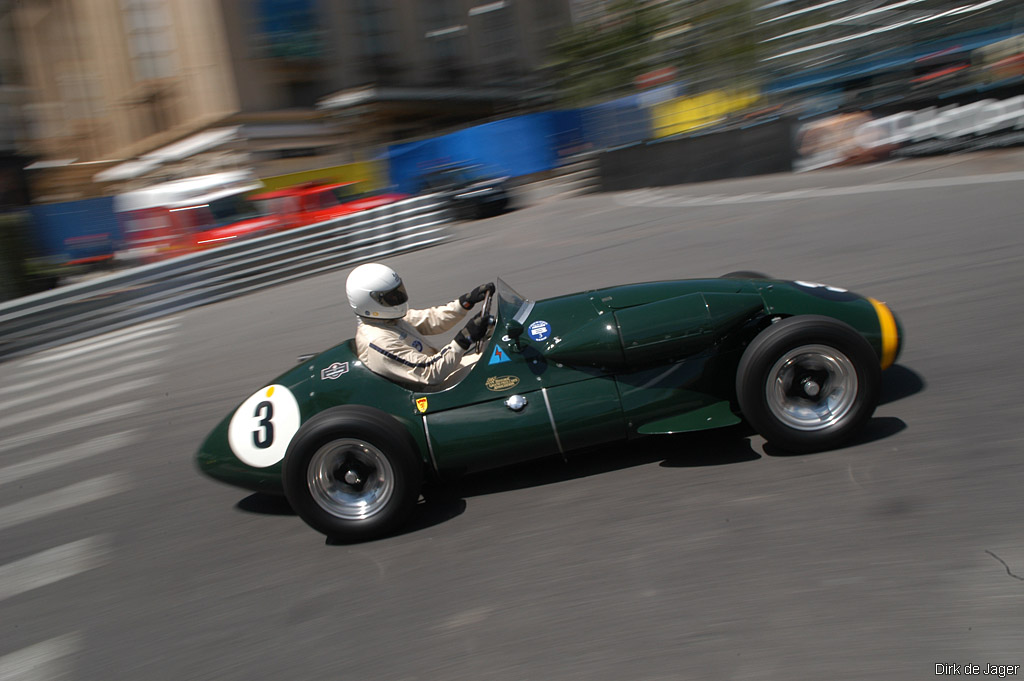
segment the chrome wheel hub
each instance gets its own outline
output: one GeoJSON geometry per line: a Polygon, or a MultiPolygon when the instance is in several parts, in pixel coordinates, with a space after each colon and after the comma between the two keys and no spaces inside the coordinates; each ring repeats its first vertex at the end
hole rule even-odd
{"type": "Polygon", "coordinates": [[[803,431],[812,431],[824,429],[840,421],[847,416],[855,404],[858,387],[857,373],[851,359],[835,348],[822,345],[806,345],[792,349],[780,358],[770,370],[766,387],[766,397],[767,405],[773,415],[786,426],[803,431]]]}
{"type": "Polygon", "coordinates": [[[338,439],[323,445],[312,457],[307,468],[307,485],[312,497],[321,508],[332,515],[347,520],[359,520],[369,518],[382,510],[390,500],[394,492],[394,470],[385,455],[374,445],[358,439],[338,439]]]}

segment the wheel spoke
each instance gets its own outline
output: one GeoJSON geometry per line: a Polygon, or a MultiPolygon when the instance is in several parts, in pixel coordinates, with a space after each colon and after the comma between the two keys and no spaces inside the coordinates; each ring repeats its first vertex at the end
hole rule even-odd
{"type": "Polygon", "coordinates": [[[307,470],[307,485],[312,497],[321,508],[334,516],[348,520],[363,520],[380,512],[389,502],[394,492],[394,473],[390,462],[380,449],[370,443],[355,439],[339,439],[323,445],[311,458],[307,470]]]}
{"type": "Polygon", "coordinates": [[[768,407],[775,416],[786,425],[798,430],[811,431],[824,429],[841,421],[854,408],[857,392],[857,375],[852,362],[846,355],[832,347],[821,345],[804,345],[792,349],[779,358],[769,372],[765,393],[768,407]]]}

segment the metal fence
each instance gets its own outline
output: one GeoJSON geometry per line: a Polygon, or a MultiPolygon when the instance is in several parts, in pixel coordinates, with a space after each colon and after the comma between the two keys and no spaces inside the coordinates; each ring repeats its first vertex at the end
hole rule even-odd
{"type": "Polygon", "coordinates": [[[345,267],[362,261],[426,247],[451,237],[446,225],[450,220],[442,195],[425,195],[337,219],[203,251],[0,304],[0,358],[14,357],[151,319],[305,277],[345,267]]]}

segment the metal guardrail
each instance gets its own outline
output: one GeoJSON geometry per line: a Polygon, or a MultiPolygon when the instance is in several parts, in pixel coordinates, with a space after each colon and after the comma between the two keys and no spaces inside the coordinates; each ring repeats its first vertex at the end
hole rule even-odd
{"type": "Polygon", "coordinates": [[[451,235],[446,225],[451,221],[440,194],[415,197],[352,215],[186,255],[0,304],[0,358],[14,357],[216,301],[388,255],[422,248],[447,240],[451,235]]]}

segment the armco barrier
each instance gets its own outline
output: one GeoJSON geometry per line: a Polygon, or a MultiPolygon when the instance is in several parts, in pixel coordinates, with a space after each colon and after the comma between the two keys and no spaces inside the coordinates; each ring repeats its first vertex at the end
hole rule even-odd
{"type": "Polygon", "coordinates": [[[368,260],[432,245],[448,239],[449,216],[439,194],[411,198],[379,208],[320,223],[191,254],[0,304],[0,357],[13,357],[194,307],[368,260]]]}
{"type": "Polygon", "coordinates": [[[772,120],[705,134],[649,142],[603,152],[599,156],[602,191],[615,191],[707,181],[771,173],[791,171],[793,166],[792,122],[786,118],[772,120]]]}

